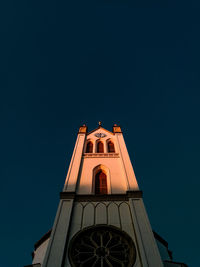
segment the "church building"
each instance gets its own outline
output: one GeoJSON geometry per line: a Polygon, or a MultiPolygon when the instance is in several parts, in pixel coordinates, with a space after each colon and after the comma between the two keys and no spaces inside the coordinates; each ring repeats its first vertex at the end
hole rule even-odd
{"type": "Polygon", "coordinates": [[[172,258],[172,253],[168,248],[168,244],[165,240],[152,230],[143,201],[142,192],[139,188],[137,180],[131,163],[122,132],[121,127],[115,124],[111,132],[103,128],[100,122],[98,128],[89,132],[86,125],[80,126],[63,190],[60,194],[60,200],[53,227],[35,244],[35,248],[32,254],[33,259],[32,264],[24,267],[142,267],[187,267],[186,263],[174,262],[172,258]]]}

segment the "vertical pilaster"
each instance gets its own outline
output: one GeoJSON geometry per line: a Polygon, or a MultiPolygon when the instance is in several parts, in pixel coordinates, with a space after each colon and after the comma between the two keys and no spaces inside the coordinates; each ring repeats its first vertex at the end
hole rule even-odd
{"type": "Polygon", "coordinates": [[[159,251],[153,234],[152,230],[142,199],[130,199],[129,202],[132,214],[133,222],[137,237],[140,248],[139,249],[141,253],[143,265],[145,267],[163,267],[163,263],[161,259],[159,251]]]}
{"type": "Polygon", "coordinates": [[[87,127],[84,125],[80,127],[79,130],[75,146],[70,164],[64,187],[63,191],[74,192],[75,192],[76,188],[77,181],[80,168],[81,160],[85,142],[85,138],[87,131],[87,127]]]}
{"type": "Polygon", "coordinates": [[[113,132],[115,133],[119,148],[119,151],[124,169],[126,175],[128,187],[127,190],[131,190],[129,191],[135,190],[139,190],[138,184],[137,182],[130,158],[128,153],[121,129],[122,128],[114,124],[113,128],[113,132]]]}
{"type": "Polygon", "coordinates": [[[73,205],[73,199],[66,199],[60,201],[59,206],[54,224],[51,235],[47,250],[42,267],[61,267],[64,253],[65,245],[67,239],[67,235],[68,235],[71,216],[73,205]]]}
{"type": "MultiPolygon", "coordinates": [[[[61,199],[59,205],[57,213],[52,231],[51,236],[42,266],[43,267],[61,267],[62,265],[66,242],[68,237],[71,218],[72,218],[73,203],[74,201],[72,197],[68,199],[61,199]]],[[[69,168],[68,172],[63,191],[72,192],[76,192],[76,186],[80,167],[82,155],[84,147],[86,132],[87,134],[87,127],[84,125],[79,128],[78,135],[69,168]]]]}

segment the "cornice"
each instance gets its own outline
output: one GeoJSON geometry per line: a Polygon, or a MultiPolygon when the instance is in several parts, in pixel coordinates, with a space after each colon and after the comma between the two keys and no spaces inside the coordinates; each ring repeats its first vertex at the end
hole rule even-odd
{"type": "Polygon", "coordinates": [[[119,153],[84,153],[83,156],[85,158],[119,158],[119,153]]]}
{"type": "Polygon", "coordinates": [[[126,194],[107,194],[103,195],[81,194],[76,194],[72,192],[61,192],[60,195],[60,199],[73,199],[76,201],[93,201],[97,202],[102,201],[127,201],[131,198],[142,198],[143,193],[141,193],[143,192],[139,190],[137,191],[127,191],[126,194]]]}

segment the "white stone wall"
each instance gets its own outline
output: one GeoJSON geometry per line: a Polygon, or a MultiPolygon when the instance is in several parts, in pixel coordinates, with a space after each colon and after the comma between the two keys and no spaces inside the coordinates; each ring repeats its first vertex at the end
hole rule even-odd
{"type": "Polygon", "coordinates": [[[61,267],[62,263],[62,260],[65,248],[65,245],[69,229],[70,221],[71,217],[71,213],[73,206],[73,201],[72,199],[70,200],[62,200],[60,201],[53,227],[50,239],[48,243],[47,251],[43,262],[42,267],[61,267]]]}
{"type": "MultiPolygon", "coordinates": [[[[52,239],[49,245],[49,250],[55,247],[50,257],[52,258],[47,266],[53,266],[57,263],[57,258],[62,259],[62,254],[64,251],[64,245],[67,239],[70,241],[77,232],[87,227],[95,225],[104,224],[114,226],[126,232],[133,240],[136,248],[137,254],[136,262],[134,267],[162,267],[163,265],[159,253],[144,206],[142,199],[131,199],[128,201],[115,201],[107,202],[109,201],[97,202],[74,202],[74,206],[71,215],[72,218],[69,229],[67,227],[69,215],[69,208],[60,205],[60,209],[58,210],[56,227],[52,235],[52,239]],[[67,235],[67,228],[69,233],[67,235]]],[[[46,240],[36,251],[35,257],[33,263],[43,263],[43,259],[46,249],[49,240],[46,240]]],[[[64,267],[69,267],[70,265],[67,253],[65,256],[65,263],[64,267]]],[[[61,201],[64,205],[70,203],[67,201],[61,201]]]]}
{"type": "MultiPolygon", "coordinates": [[[[111,225],[117,227],[128,234],[134,242],[136,248],[137,254],[136,262],[134,267],[156,267],[164,267],[160,257],[159,253],[148,219],[146,219],[146,212],[144,208],[142,199],[133,199],[129,201],[93,202],[85,202],[75,203],[73,211],[73,217],[69,234],[69,240],[79,231],[84,229],[86,227],[101,224],[111,225]]],[[[64,267],[69,267],[70,265],[68,258],[68,255],[66,255],[65,263],[64,267]]]]}
{"type": "Polygon", "coordinates": [[[43,242],[34,252],[33,264],[42,263],[47,249],[48,241],[49,243],[49,238],[43,242]]]}
{"type": "MultiPolygon", "coordinates": [[[[71,223],[71,227],[69,235],[69,240],[79,231],[89,226],[103,224],[115,226],[129,234],[133,241],[136,247],[137,253],[137,258],[134,267],[138,267],[142,266],[138,248],[137,245],[137,240],[131,217],[131,212],[130,207],[128,202],[122,201],[113,201],[111,202],[85,202],[75,203],[73,214],[73,219],[71,223]]],[[[66,254],[65,265],[63,266],[67,267],[71,266],[68,259],[68,257],[66,254]]]]}
{"type": "Polygon", "coordinates": [[[100,165],[104,168],[107,175],[108,183],[108,194],[115,194],[126,193],[127,190],[139,190],[139,189],[130,159],[128,153],[123,137],[122,133],[118,133],[114,134],[102,128],[100,128],[93,132],[87,135],[82,134],[78,134],[77,140],[75,146],[70,165],[66,179],[64,189],[64,191],[71,192],[75,192],[79,194],[94,194],[94,174],[93,172],[95,168],[100,165]],[[107,144],[110,140],[114,143],[115,153],[108,153],[107,144]],[[97,153],[97,149],[96,146],[98,141],[101,141],[104,145],[104,153],[97,153]],[[93,153],[85,153],[88,140],[93,143],[93,153]],[[102,133],[106,135],[105,137],[99,138],[94,135],[98,133],[102,133]]]}
{"type": "Polygon", "coordinates": [[[77,184],[77,193],[80,194],[94,194],[94,171],[95,167],[101,165],[101,168],[105,170],[107,177],[108,194],[126,193],[127,189],[127,185],[124,171],[121,165],[121,161],[118,155],[115,156],[111,158],[106,156],[101,158],[97,157],[97,158],[90,157],[86,158],[83,158],[82,163],[81,169],[79,175],[79,180],[77,184]]]}

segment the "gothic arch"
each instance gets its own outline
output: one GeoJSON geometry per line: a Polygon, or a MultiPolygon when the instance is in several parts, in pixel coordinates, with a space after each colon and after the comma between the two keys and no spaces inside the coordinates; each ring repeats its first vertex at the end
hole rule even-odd
{"type": "Polygon", "coordinates": [[[104,146],[104,142],[101,140],[97,140],[96,143],[96,153],[104,153],[104,149],[105,151],[104,146]]]}
{"type": "Polygon", "coordinates": [[[93,153],[94,147],[94,142],[90,139],[88,140],[87,141],[85,149],[85,153],[93,153]]]}
{"type": "Polygon", "coordinates": [[[115,153],[116,151],[116,149],[114,141],[111,139],[107,139],[106,142],[107,148],[107,152],[110,153],[115,153]]]}
{"type": "Polygon", "coordinates": [[[110,170],[104,165],[100,164],[96,166],[93,170],[92,188],[92,193],[95,194],[95,181],[96,175],[99,173],[97,172],[103,171],[101,172],[105,173],[107,180],[106,178],[107,182],[107,194],[111,194],[111,185],[110,170]]]}

